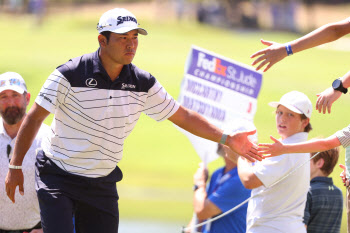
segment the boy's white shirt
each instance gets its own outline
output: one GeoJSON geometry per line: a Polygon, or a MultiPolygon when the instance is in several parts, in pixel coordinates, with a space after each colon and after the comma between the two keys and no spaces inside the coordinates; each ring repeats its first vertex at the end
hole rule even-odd
{"type": "MultiPolygon", "coordinates": [[[[256,233],[267,232],[271,233],[278,232],[291,233],[306,232],[303,220],[305,205],[310,183],[310,164],[307,163],[291,174],[284,180],[270,188],[266,188],[293,170],[301,164],[310,159],[310,153],[301,153],[297,154],[286,154],[266,159],[255,164],[252,168],[254,173],[261,181],[264,185],[252,190],[252,197],[263,190],[263,193],[251,199],[248,204],[247,221],[247,232],[258,232],[256,233]]],[[[283,140],[283,143],[288,144],[307,141],[308,133],[302,132],[293,135],[283,140]]]]}

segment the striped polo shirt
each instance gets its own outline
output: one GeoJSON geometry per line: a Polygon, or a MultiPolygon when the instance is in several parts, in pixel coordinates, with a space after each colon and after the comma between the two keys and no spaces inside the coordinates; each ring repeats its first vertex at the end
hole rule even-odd
{"type": "Polygon", "coordinates": [[[338,131],[334,134],[338,139],[343,147],[345,148],[350,146],[350,125],[348,126],[343,129],[338,131]]]}
{"type": "Polygon", "coordinates": [[[69,173],[89,177],[100,177],[108,175],[122,158],[124,141],[134,127],[142,112],[149,116],[157,121],[165,120],[174,114],[179,109],[179,104],[174,100],[151,74],[138,68],[134,64],[125,65],[117,79],[112,82],[102,65],[97,50],[96,52],[77,57],[60,66],[48,77],[35,101],[39,105],[55,115],[51,127],[51,134],[43,144],[43,149],[47,156],[58,166],[69,173]]]}

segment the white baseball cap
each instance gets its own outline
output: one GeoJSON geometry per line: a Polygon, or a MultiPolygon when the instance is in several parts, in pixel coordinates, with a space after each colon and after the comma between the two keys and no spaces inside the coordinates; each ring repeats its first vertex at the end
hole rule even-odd
{"type": "Polygon", "coordinates": [[[27,88],[24,80],[20,74],[13,72],[7,72],[0,75],[0,93],[5,90],[12,90],[22,94],[25,92],[27,92],[27,88]]]}
{"type": "Polygon", "coordinates": [[[123,8],[115,8],[104,13],[101,17],[98,24],[97,25],[97,29],[99,33],[106,31],[109,31],[114,33],[121,34],[137,29],[139,34],[146,35],[148,34],[146,30],[142,28],[138,27],[138,23],[136,18],[132,13],[127,10],[123,8]]]}
{"type": "Polygon", "coordinates": [[[312,104],[308,97],[305,94],[298,91],[291,91],[282,96],[279,102],[270,102],[269,105],[276,108],[279,106],[277,105],[282,105],[292,111],[299,114],[303,114],[307,117],[309,118],[311,117],[312,109],[312,104]]]}

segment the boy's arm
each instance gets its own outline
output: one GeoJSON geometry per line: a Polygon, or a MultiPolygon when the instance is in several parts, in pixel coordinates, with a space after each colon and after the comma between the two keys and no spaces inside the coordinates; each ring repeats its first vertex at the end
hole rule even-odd
{"type": "MultiPolygon", "coordinates": [[[[296,53],[316,46],[336,40],[349,33],[350,33],[350,25],[349,18],[341,21],[333,23],[327,24],[300,38],[288,43],[291,47],[292,53],[296,53]]],[[[260,57],[253,61],[252,65],[259,64],[256,70],[258,70],[264,66],[267,65],[263,72],[268,70],[272,66],[283,59],[288,55],[284,44],[280,44],[275,42],[266,41],[261,39],[261,42],[269,47],[261,50],[251,55],[251,58],[260,57]]]]}
{"type": "Polygon", "coordinates": [[[292,144],[288,144],[286,145],[281,142],[273,137],[271,135],[270,137],[275,143],[271,144],[267,143],[263,143],[259,144],[259,149],[257,150],[266,156],[264,157],[272,157],[277,156],[282,154],[293,153],[304,153],[319,152],[328,150],[336,147],[341,145],[341,144],[338,138],[334,135],[331,136],[325,139],[318,139],[310,140],[306,142],[292,144]]]}
{"type": "Polygon", "coordinates": [[[259,178],[255,175],[252,169],[251,163],[241,157],[239,157],[237,163],[237,168],[239,177],[242,183],[246,189],[252,189],[257,188],[263,185],[263,184],[259,178]]]}

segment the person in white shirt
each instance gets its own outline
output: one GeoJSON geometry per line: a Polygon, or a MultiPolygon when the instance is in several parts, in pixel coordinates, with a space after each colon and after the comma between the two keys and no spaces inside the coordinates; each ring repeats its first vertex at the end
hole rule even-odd
{"type": "MultiPolygon", "coordinates": [[[[0,233],[21,233],[25,232],[38,233],[42,233],[39,205],[35,189],[35,171],[36,149],[40,148],[42,140],[45,136],[49,135],[49,126],[42,124],[37,135],[28,151],[22,164],[22,170],[26,178],[24,181],[24,187],[27,195],[23,196],[16,194],[16,202],[14,205],[6,196],[5,183],[0,181],[0,233]]],[[[0,75],[0,116],[1,114],[0,124],[0,179],[4,181],[9,168],[9,162],[12,156],[14,144],[20,127],[26,114],[26,109],[30,100],[30,93],[27,92],[27,88],[24,80],[18,73],[12,72],[7,72],[0,75]]]]}
{"type": "MultiPolygon", "coordinates": [[[[253,165],[245,159],[238,158],[238,174],[244,186],[249,189],[252,189],[252,199],[249,200],[247,214],[247,232],[252,233],[261,233],[265,232],[272,233],[278,232],[291,233],[307,232],[303,223],[303,218],[307,194],[309,187],[310,174],[309,153],[304,153],[297,156],[294,154],[285,154],[278,156],[264,159],[264,160],[253,165]],[[287,177],[282,181],[276,184],[277,181],[287,175],[287,177]],[[297,168],[297,172],[289,173],[297,168]],[[301,164],[305,164],[299,168],[298,168],[301,164]]],[[[303,142],[307,140],[308,133],[312,128],[310,122],[312,107],[311,100],[304,94],[297,91],[292,91],[282,96],[279,102],[271,102],[269,105],[276,108],[276,127],[281,139],[284,144],[303,142]]]]}

